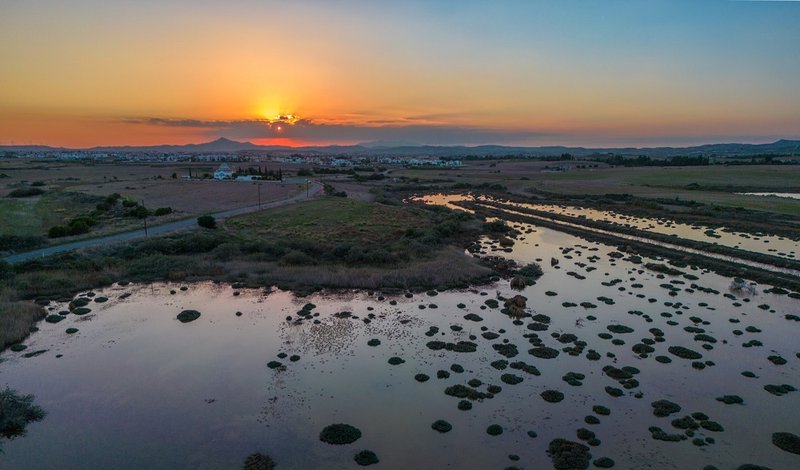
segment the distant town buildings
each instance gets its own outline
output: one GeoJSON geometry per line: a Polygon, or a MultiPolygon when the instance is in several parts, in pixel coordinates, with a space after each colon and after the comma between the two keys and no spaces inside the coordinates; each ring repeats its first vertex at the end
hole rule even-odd
{"type": "Polygon", "coordinates": [[[214,172],[214,179],[219,180],[223,180],[230,179],[234,176],[232,171],[226,162],[223,162],[218,169],[214,172]]]}

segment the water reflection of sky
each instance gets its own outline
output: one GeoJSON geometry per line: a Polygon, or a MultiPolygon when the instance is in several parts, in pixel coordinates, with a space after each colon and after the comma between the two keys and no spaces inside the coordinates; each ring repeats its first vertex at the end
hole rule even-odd
{"type": "MultiPolygon", "coordinates": [[[[800,239],[794,240],[785,237],[759,233],[751,234],[732,231],[723,227],[713,228],[697,225],[682,224],[670,219],[633,217],[611,211],[607,211],[571,206],[548,204],[531,204],[506,202],[506,204],[578,218],[608,222],[649,232],[671,235],[690,240],[708,242],[759,253],[795,259],[800,251],[800,239]]],[[[423,196],[417,199],[428,204],[437,204],[452,208],[460,208],[452,202],[472,200],[472,196],[459,194],[452,195],[436,194],[423,196]]],[[[483,197],[481,199],[491,199],[483,197]]]]}
{"type": "MultiPolygon", "coordinates": [[[[231,286],[200,282],[181,292],[177,285],[117,286],[97,291],[113,299],[106,304],[91,304],[92,314],[42,326],[27,342],[29,350],[49,349],[39,357],[23,358],[20,353],[3,352],[0,383],[34,395],[49,414],[44,421],[31,425],[27,437],[3,443],[0,467],[13,468],[236,468],[253,451],[271,454],[282,468],[357,468],[351,457],[362,448],[376,451],[384,468],[443,468],[456,463],[474,468],[549,467],[546,446],[556,436],[575,440],[576,428],[589,427],[603,443],[591,450],[594,457],[611,456],[620,468],[634,468],[645,463],[660,468],[700,468],[711,463],[727,469],[749,462],[777,468],[793,468],[797,458],[771,445],[770,433],[786,430],[798,433],[800,392],[776,398],[761,388],[770,383],[798,384],[797,323],[786,320],[783,315],[797,312],[798,300],[760,292],[750,302],[722,297],[732,280],[696,269],[685,269],[700,280],[658,275],[628,261],[608,257],[613,248],[543,228],[514,223],[525,233],[510,252],[490,251],[524,263],[543,258],[544,277],[523,291],[530,310],[552,318],[550,330],[537,333],[548,347],[563,348],[550,334],[573,333],[588,343],[583,354],[544,360],[528,355],[530,330],[484,304],[485,299],[513,295],[506,282],[467,291],[386,297],[354,291],[298,298],[281,291],[246,290],[236,297],[231,286]],[[656,425],[671,433],[670,419],[696,411],[703,411],[726,428],[713,445],[698,449],[689,441],[669,443],[652,440],[646,428],[656,425]],[[675,356],[669,365],[638,357],[630,349],[654,327],[664,330],[666,342],[654,344],[659,356],[670,345],[683,345],[701,352],[717,365],[699,371],[675,356]],[[443,393],[444,387],[474,378],[504,387],[502,392],[464,412],[456,408],[458,400],[443,393]],[[611,398],[603,388],[619,385],[601,372],[603,365],[639,367],[642,397],[611,398]],[[501,358],[491,346],[506,339],[520,348],[516,359],[537,366],[542,376],[492,369],[489,363],[501,358]],[[331,446],[318,441],[319,430],[334,422],[347,422],[363,430],[362,439],[350,446],[331,446]],[[433,351],[424,346],[431,339],[454,342],[476,334],[477,353],[433,351]],[[684,412],[669,418],[655,418],[649,403],[662,397],[683,405],[684,412]],[[719,340],[709,352],[684,327],[693,326],[692,315],[711,323],[698,325],[719,340]],[[635,333],[614,335],[626,343],[618,347],[597,336],[614,322],[634,327],[635,333]],[[319,315],[298,325],[288,321],[307,301],[316,304],[319,315]],[[599,425],[586,425],[583,420],[597,403],[613,410],[599,425]],[[689,290],[693,281],[720,294],[681,291],[673,298],[662,285],[670,284],[689,290]],[[281,359],[287,369],[273,371],[265,366],[281,352],[300,355],[298,362],[281,359]],[[200,309],[202,316],[193,323],[179,324],[174,315],[186,308],[200,309]],[[567,395],[563,403],[549,404],[538,396],[545,389],[558,389],[567,395]],[[583,386],[571,387],[560,378],[569,370],[587,375],[583,386]],[[724,405],[714,398],[726,394],[741,394],[746,405],[724,405]],[[449,370],[453,362],[464,366],[466,372],[437,380],[436,370],[449,370]],[[437,434],[429,425],[439,418],[454,424],[451,433],[437,434]],[[523,383],[509,386],[499,380],[504,371],[523,376],[523,383]],[[489,437],[484,429],[495,422],[506,428],[502,436],[489,437]],[[492,342],[480,337],[482,327],[503,334],[492,342]],[[770,354],[781,354],[789,363],[778,367],[766,359],[770,354]],[[563,307],[562,302],[595,303],[597,308],[563,307]],[[601,361],[589,361],[584,355],[591,348],[602,354],[601,361]],[[477,313],[485,319],[479,323],[464,320],[465,313],[477,313]],[[387,359],[396,355],[407,361],[400,366],[388,366],[387,359]],[[744,349],[741,344],[754,338],[765,346],[744,349]],[[340,319],[332,314],[347,310],[360,318],[340,319]],[[733,335],[751,324],[762,332],[733,335]],[[432,377],[423,384],[413,379],[420,371],[432,377]],[[758,380],[741,377],[744,369],[756,372],[758,380]],[[431,325],[441,328],[432,338],[424,335],[431,325]],[[380,338],[380,347],[366,346],[369,338],[380,338]],[[79,334],[66,335],[65,328],[79,327],[79,334]],[[517,464],[508,459],[509,453],[521,456],[517,464]],[[615,304],[607,305],[597,297],[609,297],[615,304]],[[559,259],[558,267],[549,266],[550,257],[559,259]],[[527,430],[536,430],[538,438],[527,437],[527,430]],[[774,313],[757,308],[767,303],[774,313]],[[641,311],[647,318],[627,312],[641,311]]],[[[483,249],[493,250],[486,238],[483,249]]]]}

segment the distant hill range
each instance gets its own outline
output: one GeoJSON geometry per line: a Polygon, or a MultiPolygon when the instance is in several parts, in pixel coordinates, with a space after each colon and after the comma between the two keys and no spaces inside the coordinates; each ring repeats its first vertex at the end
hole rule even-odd
{"type": "Polygon", "coordinates": [[[401,156],[410,157],[429,156],[447,158],[474,156],[557,156],[568,154],[578,157],[602,154],[612,154],[624,156],[638,156],[643,155],[655,158],[661,158],[677,156],[710,156],[723,157],[767,155],[791,155],[800,156],[800,140],[788,140],[782,139],[768,144],[745,144],[735,143],[709,144],[689,147],[601,148],[569,147],[563,146],[517,147],[497,145],[463,146],[438,146],[397,143],[367,143],[355,145],[309,146],[304,147],[266,146],[220,138],[210,142],[198,144],[143,146],[119,146],[76,149],[35,145],[29,146],[0,146],[0,152],[64,152],[75,151],[109,153],[191,153],[246,152],[262,153],[280,156],[292,155],[339,156],[401,156]]]}

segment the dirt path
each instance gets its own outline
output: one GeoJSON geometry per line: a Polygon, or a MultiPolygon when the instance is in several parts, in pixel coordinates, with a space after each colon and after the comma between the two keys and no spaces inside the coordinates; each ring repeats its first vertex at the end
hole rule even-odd
{"type": "MultiPolygon", "coordinates": [[[[148,227],[146,232],[142,229],[133,230],[106,236],[53,246],[45,247],[32,251],[14,254],[4,258],[7,263],[18,263],[33,259],[76,250],[86,248],[101,246],[143,238],[177,231],[190,229],[198,227],[196,218],[191,218],[155,226],[148,227]]],[[[216,219],[223,220],[227,218],[282,206],[309,199],[317,195],[322,189],[322,185],[316,182],[312,182],[307,192],[304,191],[286,199],[245,207],[210,214],[216,219]]]]}

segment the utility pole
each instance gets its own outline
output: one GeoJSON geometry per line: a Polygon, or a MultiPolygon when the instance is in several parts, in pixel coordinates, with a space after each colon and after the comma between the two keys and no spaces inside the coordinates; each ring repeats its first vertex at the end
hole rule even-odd
{"type": "MultiPolygon", "coordinates": [[[[147,223],[147,214],[145,211],[143,219],[144,223],[144,232],[146,237],[148,236],[147,223]]],[[[142,207],[146,212],[146,209],[144,205],[144,201],[142,200],[140,201],[142,207]]]]}

